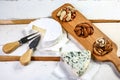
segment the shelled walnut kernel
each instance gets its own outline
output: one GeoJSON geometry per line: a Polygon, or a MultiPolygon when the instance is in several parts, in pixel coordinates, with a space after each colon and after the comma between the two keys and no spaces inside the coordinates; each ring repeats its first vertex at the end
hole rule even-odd
{"type": "Polygon", "coordinates": [[[99,38],[101,39],[98,39],[94,42],[93,47],[93,52],[98,55],[101,56],[102,56],[112,51],[113,47],[112,49],[112,44],[108,39],[104,38],[99,38]]]}
{"type": "Polygon", "coordinates": [[[77,36],[81,37],[85,37],[83,38],[90,36],[88,35],[92,35],[94,32],[94,30],[92,26],[88,23],[81,23],[77,25],[76,26],[74,30],[74,32],[75,32],[77,36]]]}

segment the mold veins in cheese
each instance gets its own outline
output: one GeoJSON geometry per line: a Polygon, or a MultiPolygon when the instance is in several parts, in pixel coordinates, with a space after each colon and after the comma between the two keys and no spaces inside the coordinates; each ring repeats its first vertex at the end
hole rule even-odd
{"type": "Polygon", "coordinates": [[[62,58],[64,62],[65,63],[71,68],[73,73],[75,73],[75,75],[77,75],[79,77],[86,71],[90,62],[91,56],[91,55],[90,51],[85,51],[85,50],[81,52],[77,51],[70,52],[66,52],[62,54],[62,58]]]}

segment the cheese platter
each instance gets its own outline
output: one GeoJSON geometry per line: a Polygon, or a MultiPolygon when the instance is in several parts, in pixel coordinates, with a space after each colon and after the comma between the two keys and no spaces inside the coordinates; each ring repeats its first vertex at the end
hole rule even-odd
{"type": "MultiPolygon", "coordinates": [[[[57,44],[50,46],[46,45],[46,47],[39,46],[41,45],[41,44],[36,48],[36,52],[32,55],[31,60],[34,61],[54,61],[59,63],[60,61],[61,63],[61,59],[60,52],[57,53],[57,52],[52,53],[50,52],[46,53],[45,50],[49,50],[47,51],[54,50],[58,50],[61,46],[66,45],[67,48],[68,46],[68,49],[65,49],[65,51],[71,49],[69,50],[76,51],[75,49],[76,47],[79,52],[80,50],[81,49],[77,48],[79,46],[76,46],[73,44],[72,43],[70,40],[68,44],[66,44],[67,33],[66,35],[63,30],[62,34],[62,36],[58,43],[57,44]],[[58,53],[59,53],[59,55],[57,55],[58,53]],[[73,47],[75,48],[72,48],[73,47]]],[[[49,27],[53,27],[55,26],[56,28],[55,23],[53,20],[53,19],[46,18],[42,19],[44,18],[40,19],[39,19],[32,22],[26,26],[23,30],[22,28],[22,32],[21,35],[22,33],[25,37],[28,34],[30,34],[33,28],[32,26],[34,26],[34,25],[38,27],[42,27],[41,26],[44,28],[46,28],[42,26],[46,26],[42,23],[44,22],[39,22],[45,20],[44,23],[48,25],[47,23],[49,23],[49,27]],[[52,24],[50,25],[51,20],[52,20],[52,24]],[[53,24],[55,25],[52,25],[53,24]]],[[[85,66],[86,64],[90,66],[86,66],[84,70],[85,73],[84,74],[82,73],[79,77],[80,79],[80,76],[83,80],[86,76],[92,78],[99,69],[100,64],[93,61],[90,61],[90,58],[89,61],[84,63],[85,66]]],[[[0,61],[19,61],[21,56],[22,55],[24,46],[21,46],[21,49],[19,48],[10,54],[11,55],[5,54],[2,50],[1,53],[2,53],[0,57],[0,61]]],[[[67,72],[64,72],[63,75],[65,75],[68,79],[68,77],[67,74],[68,76],[67,72]]],[[[57,30],[57,29],[54,28],[53,30],[52,28],[52,31],[57,30]]],[[[32,65],[35,63],[33,62],[30,64],[28,65],[32,65]]],[[[79,57],[81,57],[80,59],[82,60],[82,56],[79,57]]],[[[27,49],[27,44],[25,46],[27,49]]],[[[87,61],[86,59],[85,61],[87,61]]],[[[63,78],[62,76],[61,78],[63,78]]],[[[46,29],[47,31],[47,28],[46,29]]],[[[2,49],[2,46],[1,47],[2,49]]],[[[87,60],[87,57],[86,58],[87,60]]]]}
{"type": "MultiPolygon", "coordinates": [[[[65,80],[72,80],[67,78],[71,77],[69,76],[68,76],[64,79],[63,78],[66,73],[66,71],[63,73],[59,74],[59,71],[57,77],[58,78],[53,78],[53,77],[48,75],[50,71],[54,70],[56,66],[56,63],[54,68],[50,66],[48,66],[48,64],[53,65],[51,62],[52,61],[59,63],[61,61],[61,57],[59,56],[57,56],[57,57],[53,55],[51,56],[45,56],[45,54],[43,53],[41,53],[41,47],[38,47],[36,53],[35,51],[35,55],[32,56],[31,59],[33,61],[30,65],[26,67],[26,66],[19,65],[19,62],[18,62],[21,56],[21,55],[24,51],[24,46],[27,50],[27,43],[26,45],[21,47],[22,48],[17,49],[16,51],[9,55],[8,54],[4,54],[4,52],[0,51],[0,60],[2,65],[1,68],[2,72],[10,71],[5,75],[8,75],[8,77],[3,76],[6,74],[2,73],[1,72],[1,77],[5,79],[13,78],[13,80],[18,77],[19,74],[20,76],[21,80],[22,78],[24,79],[27,77],[21,77],[27,75],[26,72],[31,73],[32,73],[31,71],[35,72],[33,73],[35,74],[28,78],[29,79],[33,79],[37,78],[41,79],[41,78],[45,80],[50,77],[51,77],[51,79],[60,80],[60,79],[65,80]],[[15,72],[14,74],[10,72],[15,72]],[[11,70],[11,69],[15,69],[16,70],[11,70]],[[21,73],[23,74],[20,75],[20,73],[21,73]],[[46,71],[46,73],[43,72],[46,71]],[[42,76],[42,77],[40,76],[41,74],[42,76]],[[42,56],[40,55],[43,54],[42,56]],[[47,75],[48,77],[45,76],[47,75]],[[13,77],[14,76],[15,76],[17,77],[13,77]],[[36,66],[35,64],[36,62],[36,66]],[[42,67],[43,65],[43,69],[42,67]],[[36,72],[37,70],[37,74],[36,72]],[[16,74],[17,72],[18,74],[16,74]],[[6,62],[7,61],[9,62],[6,62]],[[46,62],[47,61],[49,62],[46,62]],[[42,63],[44,64],[41,64],[42,63]]],[[[12,37],[13,39],[11,40],[10,36],[9,36],[6,34],[7,32],[10,34],[17,34],[17,35],[18,37],[19,38],[24,36],[28,34],[26,34],[22,33],[23,30],[27,30],[25,31],[26,33],[28,29],[32,29],[31,28],[28,24],[33,21],[37,19],[38,18],[28,19],[16,19],[12,18],[12,20],[6,19],[8,20],[0,20],[0,24],[1,28],[0,29],[2,30],[1,33],[3,36],[4,38],[4,43],[6,40],[8,41],[16,40],[17,38],[16,39],[12,37]],[[17,30],[18,28],[20,32],[18,34],[17,30]],[[14,31],[8,30],[8,29],[8,28],[13,30],[14,31]],[[8,36],[5,36],[3,35],[7,35],[8,36]],[[22,35],[18,36],[20,34],[22,35]],[[16,31],[17,33],[14,32],[16,31]],[[14,29],[15,27],[16,29],[14,29]]],[[[98,61],[97,63],[96,60],[91,60],[90,63],[89,67],[84,75],[80,76],[79,80],[87,80],[100,79],[99,75],[100,76],[102,76],[102,78],[107,79],[109,79],[108,78],[117,80],[118,79],[114,76],[114,72],[112,72],[110,66],[105,63],[100,62],[100,66],[98,61]],[[109,77],[106,75],[110,75],[109,77]],[[96,67],[95,65],[96,63],[96,67]],[[103,74],[104,73],[106,74],[103,74]]],[[[112,39],[117,44],[118,48],[119,49],[119,42],[118,45],[117,42],[119,39],[119,37],[117,38],[113,36],[117,34],[114,34],[114,32],[119,34],[119,28],[117,32],[116,24],[115,26],[114,24],[110,30],[111,23],[115,22],[120,22],[119,20],[113,20],[91,19],[87,19],[89,24],[91,25],[94,25],[89,22],[95,23],[95,25],[98,23],[100,23],[100,25],[103,23],[105,23],[105,26],[101,26],[100,30],[103,32],[107,33],[109,35],[110,33],[111,41],[110,38],[102,36],[102,37],[106,38],[111,42],[112,42],[112,39]],[[106,23],[110,23],[110,25],[106,25],[106,23]],[[114,30],[110,32],[111,29],[113,29],[114,30]],[[110,29],[106,30],[105,29],[109,28],[110,29]],[[101,28],[104,29],[104,30],[101,30],[101,28]],[[111,37],[112,35],[113,37],[111,37]]],[[[94,35],[96,28],[93,27],[95,26],[92,26],[94,30],[94,32],[93,34],[86,37],[86,38],[78,36],[80,37],[78,38],[83,38],[85,39],[90,37],[94,35]]],[[[65,52],[67,48],[69,51],[71,46],[71,49],[75,48],[74,46],[65,44],[66,45],[70,47],[65,47],[65,52]]],[[[99,38],[102,42],[101,37],[98,37],[94,39],[93,44],[100,40],[98,40],[99,38]]],[[[82,44],[72,35],[69,36],[71,36],[76,40],[77,40],[78,44],[76,43],[73,44],[77,45],[82,44]]],[[[114,52],[114,47],[113,42],[112,44],[112,51],[109,53],[114,52]]],[[[2,41],[1,39],[1,44],[0,49],[1,49],[3,45],[2,41]]],[[[93,46],[92,44],[92,50],[91,52],[93,53],[93,46]]],[[[93,55],[99,56],[95,54],[100,54],[98,53],[94,54],[93,55]]],[[[78,6],[79,7],[81,11],[82,8],[78,6]]],[[[87,11],[86,10],[85,7],[83,10],[87,11]]],[[[37,27],[42,27],[38,25],[37,25],[37,27]]],[[[70,41],[72,39],[68,37],[70,41]]],[[[106,56],[107,55],[101,54],[102,55],[106,56]]],[[[86,42],[84,43],[88,43],[90,42],[86,42]]],[[[74,21],[76,19],[75,17],[74,21]]],[[[69,24],[71,22],[70,20],[69,24]]],[[[15,38],[16,36],[16,35],[14,36],[15,38]]],[[[52,50],[54,50],[53,47],[52,50]]],[[[118,52],[120,51],[118,49],[118,52]]],[[[51,54],[50,51],[49,54],[51,54]]],[[[64,64],[60,65],[63,66],[63,65],[64,64]]],[[[55,74],[57,74],[56,71],[55,74]]],[[[59,19],[58,22],[60,21],[59,19]]],[[[47,47],[50,48],[52,47],[47,47]]],[[[85,48],[87,49],[86,46],[85,48]]],[[[87,5],[86,7],[88,7],[87,5]]],[[[95,15],[94,13],[93,15],[95,15]]],[[[99,26],[98,24],[97,26],[99,26]]],[[[69,35],[69,31],[68,34],[69,35]]],[[[90,39],[89,41],[91,41],[90,39]]],[[[70,75],[72,76],[74,75],[70,75]]],[[[55,77],[57,76],[53,76],[55,77]]],[[[40,10],[40,7],[39,8],[40,10]]],[[[84,21],[83,22],[84,24],[84,21]]],[[[79,29],[79,26],[78,27],[79,29]]],[[[75,31],[74,32],[75,34],[75,31]]],[[[28,33],[29,35],[29,32],[28,33]]],[[[71,74],[71,71],[70,72],[71,74]]]]}

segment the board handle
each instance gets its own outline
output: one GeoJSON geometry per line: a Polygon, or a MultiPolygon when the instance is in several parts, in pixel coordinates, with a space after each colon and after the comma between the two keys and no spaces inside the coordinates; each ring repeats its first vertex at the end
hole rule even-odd
{"type": "Polygon", "coordinates": [[[116,56],[110,56],[112,57],[108,59],[115,65],[115,66],[119,73],[120,73],[120,58],[116,56]]]}
{"type": "Polygon", "coordinates": [[[6,54],[10,53],[16,49],[20,46],[20,43],[17,41],[9,43],[8,43],[4,45],[3,46],[2,50],[4,51],[2,52],[8,53],[6,54]]]}
{"type": "Polygon", "coordinates": [[[30,63],[32,54],[33,54],[33,49],[28,49],[20,58],[20,63],[23,65],[28,65],[30,63]]]}

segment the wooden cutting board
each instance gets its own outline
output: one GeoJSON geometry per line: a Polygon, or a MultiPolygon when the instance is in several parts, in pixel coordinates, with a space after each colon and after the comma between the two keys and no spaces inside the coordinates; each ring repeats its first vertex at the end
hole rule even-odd
{"type": "Polygon", "coordinates": [[[60,21],[58,17],[57,16],[58,11],[61,11],[59,10],[67,6],[71,6],[73,7],[72,5],[67,3],[68,4],[65,4],[54,11],[53,10],[52,17],[53,18],[59,22],[65,30],[73,36],[79,43],[83,45],[86,49],[91,51],[93,56],[94,56],[96,60],[101,61],[109,61],[113,63],[119,72],[120,72],[120,60],[117,56],[117,47],[115,43],[109,38],[101,31],[94,25],[84,16],[78,11],[76,11],[76,15],[75,19],[71,20],[73,21],[66,22],[60,21]],[[112,43],[113,50],[107,54],[103,56],[99,56],[93,53],[93,44],[96,40],[97,39],[101,37],[103,37],[109,39],[112,43]],[[94,30],[94,31],[93,35],[89,36],[85,38],[79,37],[75,34],[74,29],[77,24],[82,23],[85,22],[89,23],[93,26],[94,30]]]}

